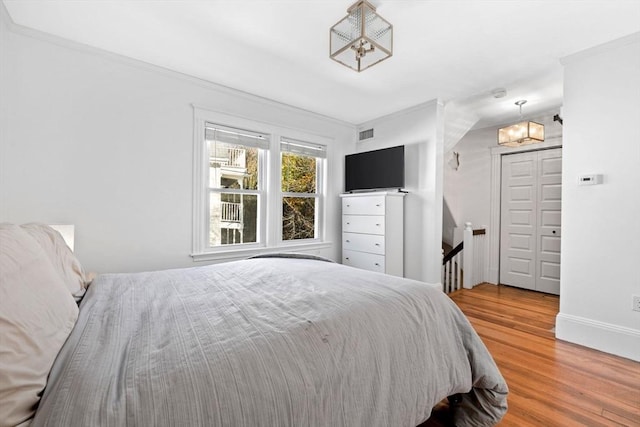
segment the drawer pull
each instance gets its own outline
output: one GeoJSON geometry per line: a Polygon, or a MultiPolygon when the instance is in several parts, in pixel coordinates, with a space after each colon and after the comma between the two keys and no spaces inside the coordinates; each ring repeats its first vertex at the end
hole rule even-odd
{"type": "Polygon", "coordinates": [[[379,243],[375,243],[375,246],[380,246],[380,244],[379,243]]]}
{"type": "Polygon", "coordinates": [[[380,266],[380,264],[379,263],[375,263],[375,266],[380,266]]]}
{"type": "Polygon", "coordinates": [[[345,223],[348,225],[350,225],[350,222],[345,223]]]}
{"type": "Polygon", "coordinates": [[[382,205],[380,204],[376,204],[376,207],[380,207],[382,205]]]}
{"type": "Polygon", "coordinates": [[[381,224],[380,223],[376,223],[376,226],[380,226],[381,224]]]}
{"type": "Polygon", "coordinates": [[[350,240],[348,239],[344,242],[349,243],[350,243],[350,240]]]}
{"type": "Polygon", "coordinates": [[[351,207],[351,205],[349,204],[345,205],[348,207],[351,207]]]}
{"type": "Polygon", "coordinates": [[[351,259],[349,257],[345,257],[346,261],[347,260],[351,259]]]}

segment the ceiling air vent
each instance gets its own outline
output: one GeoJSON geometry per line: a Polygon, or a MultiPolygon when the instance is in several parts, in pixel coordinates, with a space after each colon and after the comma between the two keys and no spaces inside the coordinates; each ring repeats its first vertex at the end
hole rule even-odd
{"type": "Polygon", "coordinates": [[[372,128],[370,129],[364,130],[359,132],[359,141],[362,141],[373,138],[374,134],[374,129],[372,128]]]}

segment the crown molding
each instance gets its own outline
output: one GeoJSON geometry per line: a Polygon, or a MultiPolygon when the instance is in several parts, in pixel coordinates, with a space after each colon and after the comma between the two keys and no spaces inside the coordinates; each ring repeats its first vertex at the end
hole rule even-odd
{"type": "Polygon", "coordinates": [[[362,130],[378,122],[388,120],[414,112],[429,107],[434,107],[434,111],[436,111],[438,106],[443,106],[443,102],[439,99],[433,99],[428,101],[412,106],[406,108],[392,113],[381,116],[356,125],[358,131],[362,130]]]}
{"type": "Polygon", "coordinates": [[[215,91],[219,93],[233,96],[264,105],[271,108],[275,108],[304,115],[345,127],[352,131],[356,131],[356,125],[339,119],[250,93],[177,71],[95,47],[77,42],[61,37],[27,27],[14,22],[5,6],[4,2],[0,1],[0,20],[10,32],[79,52],[104,58],[114,62],[167,77],[177,79],[206,89],[215,91]]]}
{"type": "Polygon", "coordinates": [[[640,43],[640,31],[602,44],[578,52],[564,57],[560,59],[560,63],[564,66],[586,58],[594,56],[634,43],[640,43]]]}

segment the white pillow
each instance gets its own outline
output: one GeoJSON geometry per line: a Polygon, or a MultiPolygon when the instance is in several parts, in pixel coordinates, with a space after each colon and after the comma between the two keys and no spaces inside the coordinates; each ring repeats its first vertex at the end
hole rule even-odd
{"type": "Polygon", "coordinates": [[[80,263],[66,243],[60,233],[47,225],[36,223],[31,223],[20,226],[26,231],[38,242],[48,257],[52,265],[64,282],[73,296],[77,299],[83,296],[86,290],[88,280],[80,263]]]}
{"type": "Polygon", "coordinates": [[[78,315],[78,308],[67,287],[52,266],[47,256],[38,243],[28,233],[18,226],[10,224],[0,224],[0,426],[14,426],[27,420],[34,415],[52,365],[59,351],[73,328],[78,315]]]}

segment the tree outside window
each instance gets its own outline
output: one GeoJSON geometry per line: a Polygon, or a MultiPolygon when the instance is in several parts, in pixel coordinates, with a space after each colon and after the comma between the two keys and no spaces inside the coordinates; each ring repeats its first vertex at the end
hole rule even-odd
{"type": "Polygon", "coordinates": [[[319,208],[318,173],[322,158],[316,156],[323,155],[325,148],[293,140],[283,139],[281,146],[281,190],[283,195],[282,200],[282,241],[318,238],[318,214],[319,208]]]}

